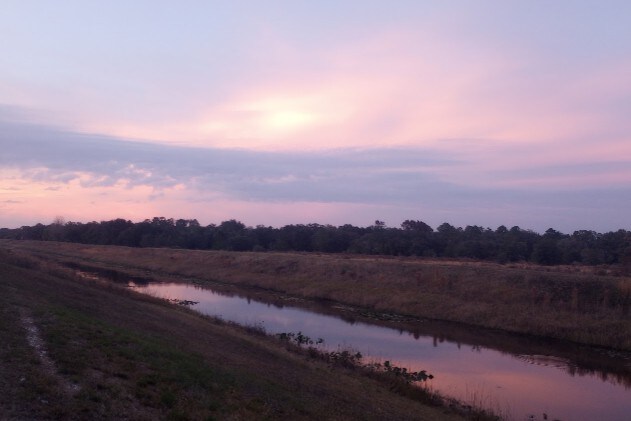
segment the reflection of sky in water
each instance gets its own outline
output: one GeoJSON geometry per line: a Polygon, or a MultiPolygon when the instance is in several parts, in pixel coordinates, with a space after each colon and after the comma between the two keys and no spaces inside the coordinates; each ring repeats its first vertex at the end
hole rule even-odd
{"type": "Polygon", "coordinates": [[[524,419],[527,414],[536,414],[540,420],[545,411],[550,419],[593,420],[631,420],[631,391],[591,376],[573,376],[555,367],[531,364],[515,357],[485,348],[476,348],[447,341],[436,341],[430,336],[421,336],[417,339],[410,333],[359,322],[352,324],[339,318],[290,307],[279,307],[235,296],[231,297],[217,294],[209,290],[186,284],[148,284],[136,288],[159,297],[200,302],[191,307],[205,314],[218,316],[242,324],[263,326],[268,333],[300,332],[314,339],[323,338],[327,349],[334,350],[340,346],[360,351],[368,362],[374,359],[381,361],[390,360],[396,364],[414,370],[424,370],[437,376],[430,383],[433,388],[460,399],[471,400],[509,413],[515,419],[524,419]]]}

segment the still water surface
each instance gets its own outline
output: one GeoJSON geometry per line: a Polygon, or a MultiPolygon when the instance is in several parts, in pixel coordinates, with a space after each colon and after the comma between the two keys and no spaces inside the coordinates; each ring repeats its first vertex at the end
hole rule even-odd
{"type": "Polygon", "coordinates": [[[314,339],[322,338],[327,349],[349,348],[362,352],[365,361],[390,361],[395,364],[415,371],[424,370],[436,377],[427,383],[435,390],[463,401],[491,408],[514,420],[631,420],[631,361],[628,354],[607,352],[566,344],[533,343],[533,339],[493,332],[486,334],[481,330],[452,326],[446,335],[439,332],[446,325],[432,326],[433,322],[419,322],[419,329],[410,331],[353,321],[295,306],[271,304],[234,294],[221,293],[192,284],[170,283],[129,284],[138,291],[163,298],[194,301],[192,308],[204,314],[217,316],[241,324],[262,326],[268,333],[300,332],[314,339]]]}

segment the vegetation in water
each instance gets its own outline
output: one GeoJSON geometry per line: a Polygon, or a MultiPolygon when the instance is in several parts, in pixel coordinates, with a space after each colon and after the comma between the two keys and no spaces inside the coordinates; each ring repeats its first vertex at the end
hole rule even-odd
{"type": "Polygon", "coordinates": [[[393,364],[389,361],[385,361],[383,364],[379,362],[364,362],[362,352],[346,349],[342,349],[335,351],[327,351],[320,346],[324,344],[324,340],[321,338],[314,340],[300,331],[296,333],[291,332],[275,334],[280,340],[306,348],[310,356],[314,357],[318,357],[334,364],[346,367],[359,368],[376,372],[386,373],[402,380],[409,384],[425,381],[429,379],[433,379],[434,375],[428,374],[425,370],[417,371],[411,371],[404,367],[400,367],[393,364]]]}

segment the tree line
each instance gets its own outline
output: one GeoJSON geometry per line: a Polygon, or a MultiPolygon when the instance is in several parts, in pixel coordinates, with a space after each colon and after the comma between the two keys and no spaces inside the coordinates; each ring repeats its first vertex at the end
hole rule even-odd
{"type": "Polygon", "coordinates": [[[566,235],[551,228],[542,234],[515,226],[510,229],[502,225],[495,230],[474,225],[463,228],[444,223],[434,229],[422,221],[406,220],[398,227],[389,227],[382,221],[377,220],[372,226],[358,227],[348,224],[340,226],[313,224],[288,225],[278,228],[260,225],[251,228],[234,219],[204,226],[194,219],[168,219],[161,216],[135,223],[124,219],[87,223],[67,222],[59,218],[49,225],[40,224],[13,229],[0,228],[0,238],[67,242],[138,247],[173,247],[177,248],[243,251],[286,251],[369,254],[379,255],[466,258],[506,263],[523,261],[549,265],[581,263],[589,265],[612,264],[631,266],[631,232],[621,229],[614,232],[600,233],[584,229],[566,235]]]}

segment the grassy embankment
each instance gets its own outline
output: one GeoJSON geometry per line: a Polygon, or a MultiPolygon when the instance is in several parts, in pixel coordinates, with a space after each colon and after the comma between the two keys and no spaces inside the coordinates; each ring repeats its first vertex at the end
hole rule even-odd
{"type": "Polygon", "coordinates": [[[199,282],[218,281],[244,286],[254,286],[298,297],[331,300],[376,311],[459,322],[492,328],[626,350],[631,350],[631,277],[612,275],[607,268],[573,267],[546,267],[530,265],[503,265],[491,263],[348,255],[328,255],[285,253],[250,253],[156,249],[142,249],[57,243],[1,241],[2,247],[21,249],[57,260],[104,267],[156,277],[165,276],[187,277],[199,282]]]}
{"type": "MultiPolygon", "coordinates": [[[[287,349],[276,340],[211,318],[201,316],[185,308],[110,285],[86,282],[54,262],[33,258],[33,253],[15,250],[29,246],[41,251],[73,254],[78,260],[92,256],[125,265],[131,263],[123,259],[118,263],[119,252],[133,260],[133,250],[96,248],[57,244],[1,243],[0,251],[0,418],[7,419],[392,419],[458,419],[457,415],[396,394],[387,389],[394,385],[357,369],[338,367],[287,349]]],[[[153,251],[145,250],[140,254],[154,260],[153,251]]]]}

